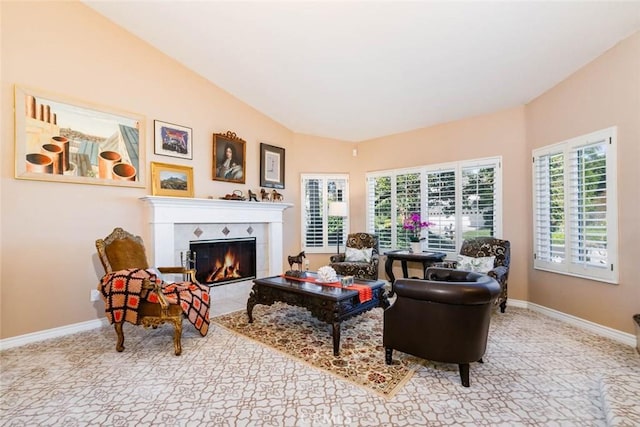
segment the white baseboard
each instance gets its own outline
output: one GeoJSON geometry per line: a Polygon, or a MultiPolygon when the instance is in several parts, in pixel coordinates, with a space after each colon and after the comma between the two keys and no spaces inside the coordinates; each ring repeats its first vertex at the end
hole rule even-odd
{"type": "Polygon", "coordinates": [[[99,328],[108,324],[106,317],[105,318],[83,322],[61,327],[46,330],[27,334],[11,338],[0,340],[0,351],[7,349],[50,339],[99,328]]]}
{"type": "MultiPolygon", "coordinates": [[[[508,299],[507,311],[509,306],[530,309],[551,317],[616,341],[629,346],[636,347],[636,337],[632,334],[626,333],[604,326],[536,304],[522,300],[508,299]]],[[[107,318],[98,319],[32,333],[6,339],[0,340],[0,351],[11,348],[71,334],[94,329],[107,325],[108,323],[107,318]]]]}
{"type": "Polygon", "coordinates": [[[508,299],[507,310],[509,306],[527,308],[545,315],[551,317],[580,328],[611,339],[620,343],[634,347],[637,346],[635,335],[627,333],[617,330],[571,315],[530,302],[519,300],[508,299]]]}

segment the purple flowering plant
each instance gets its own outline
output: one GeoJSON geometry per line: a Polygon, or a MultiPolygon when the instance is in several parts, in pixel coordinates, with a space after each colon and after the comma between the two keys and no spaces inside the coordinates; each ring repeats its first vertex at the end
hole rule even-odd
{"type": "Polygon", "coordinates": [[[403,224],[403,228],[411,233],[410,237],[410,241],[414,242],[418,242],[421,240],[425,240],[425,238],[421,236],[421,232],[422,228],[427,228],[435,224],[431,222],[425,221],[421,221],[420,213],[414,212],[405,217],[403,224]]]}

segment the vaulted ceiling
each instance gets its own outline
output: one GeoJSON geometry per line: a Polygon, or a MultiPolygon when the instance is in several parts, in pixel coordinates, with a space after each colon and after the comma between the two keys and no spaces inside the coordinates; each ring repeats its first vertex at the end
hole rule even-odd
{"type": "Polygon", "coordinates": [[[352,141],[360,141],[486,113],[524,104],[546,91],[623,39],[640,29],[640,2],[595,2],[591,1],[549,2],[343,1],[265,1],[243,2],[219,1],[85,1],[87,5],[228,92],[295,132],[352,141]]]}

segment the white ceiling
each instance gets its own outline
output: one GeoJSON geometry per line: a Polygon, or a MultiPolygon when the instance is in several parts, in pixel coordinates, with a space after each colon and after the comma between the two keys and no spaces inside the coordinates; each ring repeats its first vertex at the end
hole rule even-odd
{"type": "Polygon", "coordinates": [[[640,29],[640,1],[614,2],[573,1],[562,2],[330,1],[265,1],[243,2],[221,1],[102,1],[84,0],[87,5],[217,85],[295,132],[352,141],[359,141],[415,129],[524,104],[546,91],[623,39],[640,29]]]}

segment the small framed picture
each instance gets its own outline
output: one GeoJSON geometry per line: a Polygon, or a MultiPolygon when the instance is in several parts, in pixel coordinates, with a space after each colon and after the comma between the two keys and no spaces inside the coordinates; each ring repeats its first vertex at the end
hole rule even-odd
{"type": "Polygon", "coordinates": [[[213,180],[241,183],[245,184],[245,175],[246,143],[244,140],[236,136],[234,132],[229,131],[224,134],[213,134],[213,180]]]}
{"type": "Polygon", "coordinates": [[[282,189],[285,187],[285,149],[263,143],[260,143],[260,186],[264,187],[282,189]]]}
{"type": "Polygon", "coordinates": [[[154,141],[155,139],[154,150],[155,154],[186,159],[193,159],[193,154],[192,129],[190,128],[161,121],[155,119],[154,124],[155,124],[154,141]]]}
{"type": "Polygon", "coordinates": [[[163,163],[151,162],[152,186],[152,195],[164,196],[187,197],[194,197],[193,176],[193,168],[185,166],[163,163]]]}

